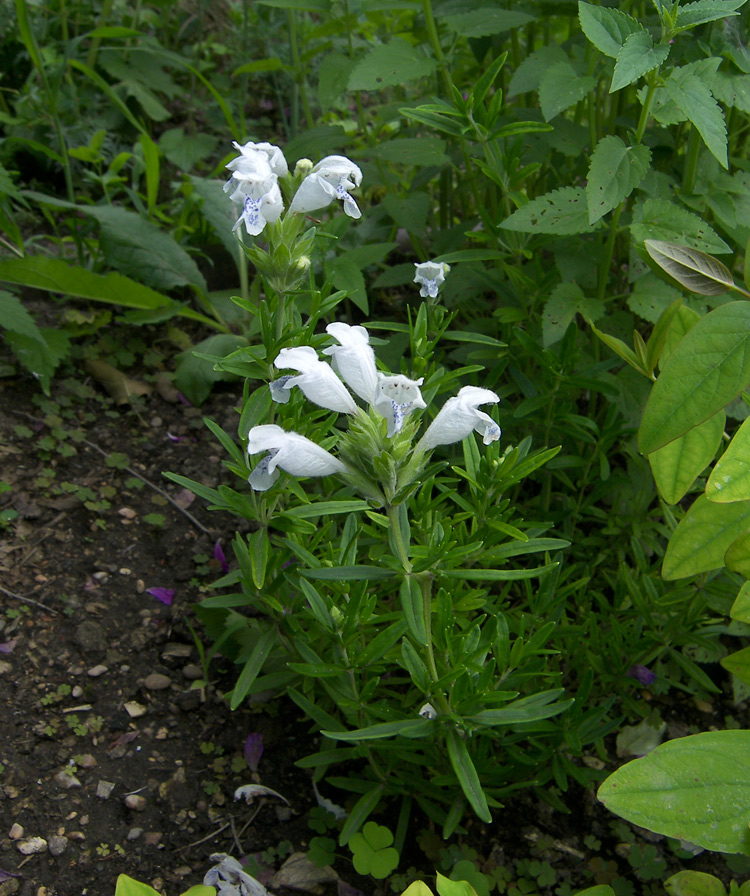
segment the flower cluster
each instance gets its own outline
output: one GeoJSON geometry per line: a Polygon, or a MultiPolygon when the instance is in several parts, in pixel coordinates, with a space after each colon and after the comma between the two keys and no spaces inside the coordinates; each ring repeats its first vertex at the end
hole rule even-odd
{"type": "MultiPolygon", "coordinates": [[[[232,230],[237,230],[243,223],[249,235],[258,236],[268,224],[276,223],[283,211],[284,207],[278,180],[288,175],[288,165],[280,147],[271,144],[248,142],[242,145],[234,140],[233,144],[240,154],[225,166],[233,173],[223,188],[234,202],[241,205],[241,214],[232,230]]],[[[361,211],[350,193],[362,183],[362,172],[358,166],[342,155],[330,155],[315,165],[305,159],[298,162],[295,174],[300,177],[300,172],[309,171],[297,189],[289,209],[292,214],[308,213],[325,207],[335,200],[340,200],[347,215],[353,218],[361,218],[361,211]]]]}
{"type": "MultiPolygon", "coordinates": [[[[271,382],[271,394],[274,401],[286,403],[293,388],[298,387],[309,400],[326,409],[355,416],[363,413],[351,393],[361,399],[378,415],[386,420],[387,437],[391,439],[402,432],[407,415],[426,406],[421,394],[422,379],[414,380],[402,375],[388,375],[378,371],[367,329],[335,321],[325,329],[336,342],[322,352],[331,357],[331,365],[319,358],[314,348],[305,346],[282,349],[274,362],[276,369],[297,371],[271,382]]],[[[248,454],[268,453],[253,469],[249,481],[254,490],[265,491],[277,480],[280,469],[297,476],[319,476],[348,472],[346,465],[327,451],[305,437],[272,424],[253,427],[248,434],[248,454]]],[[[477,410],[480,405],[499,402],[499,397],[491,390],[467,385],[446,402],[415,447],[414,454],[420,456],[440,445],[458,442],[475,430],[482,435],[485,445],[500,438],[501,429],[488,414],[477,410]]]]}

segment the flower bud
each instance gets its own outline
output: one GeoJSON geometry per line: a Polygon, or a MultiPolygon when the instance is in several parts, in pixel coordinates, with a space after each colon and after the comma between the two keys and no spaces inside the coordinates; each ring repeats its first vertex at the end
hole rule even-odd
{"type": "Polygon", "coordinates": [[[294,172],[294,177],[304,177],[313,169],[313,163],[310,159],[302,158],[297,161],[294,172]]]}

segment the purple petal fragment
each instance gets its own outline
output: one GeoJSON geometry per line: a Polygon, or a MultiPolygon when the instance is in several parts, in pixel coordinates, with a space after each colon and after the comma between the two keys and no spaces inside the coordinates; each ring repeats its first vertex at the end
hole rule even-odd
{"type": "Polygon", "coordinates": [[[0,644],[0,653],[7,654],[12,653],[15,648],[17,643],[17,639],[12,639],[8,641],[0,644]]]}
{"type": "Polygon", "coordinates": [[[641,684],[645,686],[651,685],[656,679],[656,674],[647,667],[641,664],[635,664],[630,668],[626,674],[627,676],[636,679],[641,684]]]}
{"type": "Polygon", "coordinates": [[[175,590],[161,587],[155,587],[153,588],[147,589],[147,593],[155,597],[167,606],[171,606],[175,594],[175,590]]]}
{"type": "Polygon", "coordinates": [[[229,565],[221,545],[220,539],[216,541],[213,554],[214,559],[219,561],[222,573],[225,574],[229,571],[229,565]]]}
{"type": "Polygon", "coordinates": [[[257,771],[258,764],[264,750],[263,737],[261,733],[250,733],[245,741],[244,750],[244,757],[250,770],[253,772],[257,771]]]}

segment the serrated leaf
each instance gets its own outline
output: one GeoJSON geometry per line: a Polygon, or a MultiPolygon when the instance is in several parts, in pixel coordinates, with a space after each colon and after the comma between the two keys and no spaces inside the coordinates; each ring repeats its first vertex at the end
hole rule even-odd
{"type": "Polygon", "coordinates": [[[337,52],[332,52],[323,58],[320,64],[318,75],[318,99],[323,113],[327,113],[342,96],[341,85],[348,82],[356,62],[348,56],[337,52]]]}
{"type": "Polygon", "coordinates": [[[633,290],[627,300],[628,307],[634,314],[655,325],[662,314],[673,302],[681,297],[681,292],[649,270],[645,275],[639,278],[634,285],[633,290]]]}
{"type": "Polygon", "coordinates": [[[519,94],[537,90],[546,71],[555,64],[568,61],[565,52],[556,44],[548,44],[526,57],[518,66],[512,75],[508,90],[508,97],[511,98],[519,94]]]}
{"type": "Polygon", "coordinates": [[[664,86],[670,98],[680,110],[696,127],[708,149],[724,168],[728,169],[727,140],[726,124],[721,109],[711,93],[707,84],[694,73],[675,67],[664,86]]]}
{"type": "Polygon", "coordinates": [[[42,338],[32,338],[26,335],[8,330],[3,337],[17,358],[32,374],[39,382],[45,394],[49,394],[50,383],[55,370],[68,353],[70,342],[66,331],[49,328],[41,328],[39,332],[42,338]]]}
{"type": "Polygon", "coordinates": [[[43,342],[41,333],[33,318],[16,296],[4,290],[0,290],[0,328],[24,335],[28,338],[43,342]]]}
{"type": "Polygon", "coordinates": [[[545,120],[549,121],[561,112],[578,102],[594,89],[596,82],[594,78],[588,75],[580,76],[569,62],[565,61],[557,63],[547,70],[542,78],[539,88],[539,94],[540,104],[545,120]]]}
{"type": "Polygon", "coordinates": [[[355,67],[349,79],[348,90],[377,90],[385,87],[402,84],[431,74],[436,66],[435,61],[421,54],[405,41],[399,38],[394,38],[387,44],[374,47],[355,67]]]}
{"type": "Polygon", "coordinates": [[[725,413],[721,411],[703,423],[649,455],[648,459],[658,490],[666,502],[674,505],[681,500],[697,478],[714,458],[721,442],[725,421],[725,413]]]}
{"type": "Polygon", "coordinates": [[[676,20],[676,28],[680,30],[708,22],[738,15],[737,10],[748,0],[696,0],[679,7],[676,20]]]}
{"type": "Polygon", "coordinates": [[[630,228],[633,239],[637,242],[643,242],[647,239],[661,240],[689,246],[705,252],[720,254],[732,252],[725,241],[718,236],[714,230],[697,215],[667,200],[657,199],[647,199],[637,203],[630,228]]]}
{"type": "Polygon", "coordinates": [[[642,181],[649,169],[651,158],[651,150],[643,145],[628,146],[618,137],[609,135],[601,139],[594,150],[589,169],[586,192],[589,214],[589,223],[593,224],[607,213],[617,207],[642,181]]]}
{"type": "Polygon", "coordinates": [[[629,85],[645,74],[664,63],[669,55],[670,47],[667,43],[659,44],[654,48],[649,31],[641,30],[628,35],[618,55],[609,92],[613,93],[629,85]]]}
{"type": "Polygon", "coordinates": [[[545,305],[542,318],[543,345],[547,347],[562,339],[569,325],[575,318],[576,314],[580,314],[586,321],[595,321],[602,317],[605,311],[604,303],[596,299],[587,298],[576,283],[560,283],[553,291],[545,305]]]}
{"type": "Polygon", "coordinates": [[[729,853],[750,853],[750,832],[747,827],[750,816],[750,780],[747,774],[747,757],[750,751],[750,731],[727,730],[694,735],[670,741],[658,747],[646,756],[626,764],[607,779],[598,791],[598,797],[609,810],[629,821],[666,836],[695,843],[707,849],[729,853]]]}
{"type": "Polygon", "coordinates": [[[667,360],[649,396],[639,431],[639,448],[645,454],[649,454],[706,420],[722,409],[750,384],[750,302],[732,302],[718,308],[706,315],[683,337],[667,360]]]}
{"type": "Polygon", "coordinates": [[[472,38],[499,34],[527,24],[535,20],[534,16],[523,11],[499,9],[493,5],[459,14],[442,16],[441,20],[451,30],[465,38],[472,38]]]}
{"type": "Polygon", "coordinates": [[[590,42],[601,52],[605,55],[614,58],[618,56],[627,38],[632,34],[644,30],[642,25],[635,19],[617,9],[599,7],[579,0],[579,19],[582,30],[590,42]]]}
{"type": "Polygon", "coordinates": [[[730,545],[750,526],[750,500],[725,504],[715,504],[702,495],[695,501],[670,538],[663,562],[662,575],[665,580],[672,580],[688,577],[723,567],[725,554],[730,545]]]}
{"type": "Polygon", "coordinates": [[[724,294],[735,285],[729,268],[712,256],[699,250],[673,243],[660,240],[646,239],[643,245],[653,261],[675,280],[690,291],[702,295],[716,296],[724,294]]]}
{"type": "Polygon", "coordinates": [[[592,232],[598,225],[589,225],[585,188],[579,187],[563,187],[536,198],[517,210],[501,224],[502,228],[520,232],[566,235],[592,232]]]}
{"type": "Polygon", "coordinates": [[[742,424],[733,437],[727,448],[713,469],[706,485],[706,496],[711,502],[722,503],[750,500],[750,416],[742,424]]]}

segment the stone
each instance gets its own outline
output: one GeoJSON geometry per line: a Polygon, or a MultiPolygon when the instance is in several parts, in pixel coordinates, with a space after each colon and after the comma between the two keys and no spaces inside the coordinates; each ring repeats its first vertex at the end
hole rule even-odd
{"type": "Polygon", "coordinates": [[[93,755],[87,753],[80,756],[77,764],[84,769],[91,769],[97,765],[97,761],[93,755]]]}
{"type": "Polygon", "coordinates": [[[12,672],[13,668],[12,664],[6,661],[0,661],[0,675],[6,675],[12,672]]]}
{"type": "Polygon", "coordinates": [[[17,842],[17,849],[24,855],[33,855],[43,853],[47,851],[48,845],[47,841],[40,837],[31,837],[17,842]]]}
{"type": "Polygon", "coordinates": [[[115,786],[115,783],[103,780],[99,780],[96,791],[96,796],[101,799],[105,800],[109,798],[115,786]]]}
{"type": "Polygon", "coordinates": [[[55,834],[49,837],[48,844],[49,851],[52,856],[61,856],[66,850],[68,848],[69,842],[66,837],[55,834]]]}
{"type": "Polygon", "coordinates": [[[143,833],[143,828],[134,827],[129,830],[127,836],[127,841],[133,841],[139,839],[143,833]]]}
{"type": "Polygon", "coordinates": [[[141,812],[146,808],[147,800],[141,794],[128,794],[124,800],[126,807],[134,811],[141,812]]]}
{"type": "Polygon", "coordinates": [[[186,658],[192,654],[193,649],[190,644],[178,642],[170,642],[165,647],[161,654],[163,658],[173,657],[186,658]]]}
{"type": "Polygon", "coordinates": [[[167,676],[160,673],[150,673],[144,680],[143,685],[149,690],[162,690],[168,688],[171,684],[171,679],[167,676]]]}
{"type": "Polygon", "coordinates": [[[75,633],[75,641],[84,653],[102,653],[105,649],[107,641],[105,630],[100,624],[92,620],[85,620],[77,626],[75,633]]]}
{"type": "Polygon", "coordinates": [[[156,846],[159,844],[163,836],[162,832],[155,832],[151,831],[144,834],[144,841],[147,845],[156,846]]]}
{"type": "Polygon", "coordinates": [[[23,837],[24,829],[19,823],[15,823],[11,826],[8,837],[13,840],[18,840],[23,837]]]}
{"type": "Polygon", "coordinates": [[[182,675],[189,680],[197,680],[203,678],[203,670],[199,665],[191,663],[184,666],[182,670],[182,675]]]}
{"type": "Polygon", "coordinates": [[[128,701],[123,704],[126,711],[131,718],[139,718],[146,714],[147,708],[141,704],[135,701],[128,701]]]}
{"type": "Polygon", "coordinates": [[[94,666],[87,670],[87,675],[94,678],[99,677],[108,672],[108,666],[101,664],[99,664],[94,666]]]}
{"type": "Polygon", "coordinates": [[[55,782],[60,788],[67,789],[79,788],[82,786],[80,780],[73,774],[69,771],[69,767],[66,767],[57,772],[54,777],[55,782]]]}

